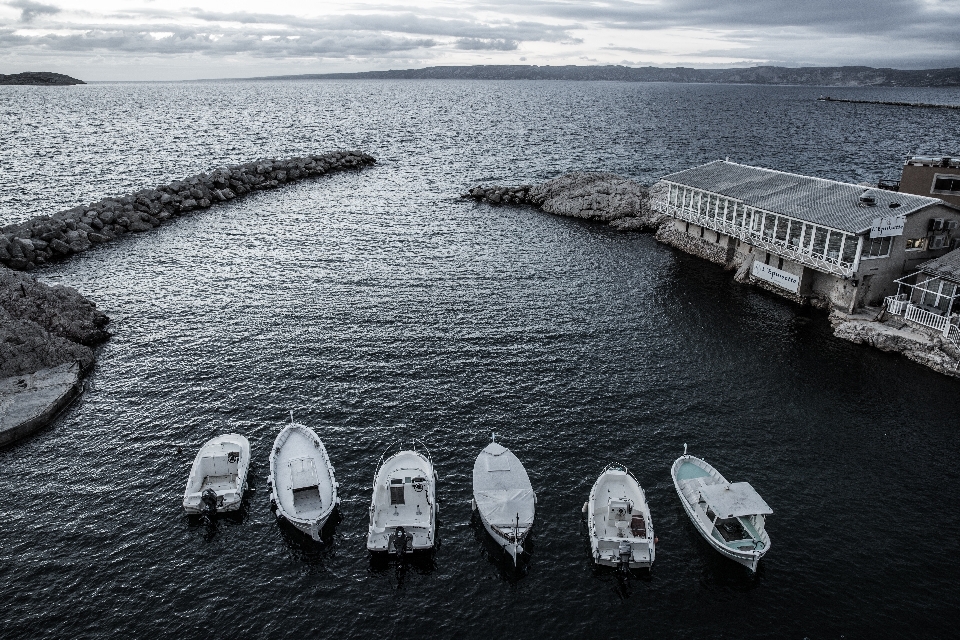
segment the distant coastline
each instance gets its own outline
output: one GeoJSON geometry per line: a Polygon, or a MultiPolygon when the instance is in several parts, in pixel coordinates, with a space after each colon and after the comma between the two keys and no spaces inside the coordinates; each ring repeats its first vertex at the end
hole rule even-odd
{"type": "Polygon", "coordinates": [[[65,86],[86,84],[84,81],[62,74],[50,72],[25,72],[17,74],[0,74],[0,85],[27,85],[50,86],[65,86]]]}
{"type": "Polygon", "coordinates": [[[340,73],[290,75],[247,78],[245,80],[380,79],[467,79],[490,80],[558,80],[648,82],[782,85],[822,86],[931,87],[960,87],[960,68],[917,70],[905,70],[856,66],[795,68],[768,66],[745,68],[711,69],[641,67],[637,68],[618,65],[594,66],[475,65],[471,66],[438,66],[415,69],[340,73]]]}

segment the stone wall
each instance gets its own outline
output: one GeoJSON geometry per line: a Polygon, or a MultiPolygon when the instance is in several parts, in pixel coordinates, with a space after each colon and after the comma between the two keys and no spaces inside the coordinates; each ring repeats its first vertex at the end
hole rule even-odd
{"type": "Polygon", "coordinates": [[[671,224],[663,224],[656,233],[656,239],[662,243],[667,244],[687,253],[694,255],[720,265],[727,266],[727,256],[728,252],[726,247],[703,238],[690,235],[676,228],[671,224]]]}
{"type": "Polygon", "coordinates": [[[146,231],[159,225],[165,220],[240,197],[255,191],[275,188],[293,182],[340,169],[359,168],[376,162],[372,156],[358,151],[341,151],[324,154],[280,160],[267,159],[226,167],[120,197],[112,197],[47,216],[38,216],[21,224],[8,225],[0,229],[0,262],[15,270],[30,270],[42,264],[85,251],[98,244],[112,241],[125,234],[146,231]]]}

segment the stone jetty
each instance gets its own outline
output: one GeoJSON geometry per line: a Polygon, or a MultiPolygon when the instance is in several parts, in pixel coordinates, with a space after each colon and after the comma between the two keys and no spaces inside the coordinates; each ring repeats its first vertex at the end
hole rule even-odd
{"type": "Polygon", "coordinates": [[[357,151],[339,151],[326,154],[292,158],[283,160],[267,159],[225,167],[119,197],[109,197],[91,204],[79,206],[51,215],[38,216],[19,224],[8,225],[0,229],[0,262],[15,270],[26,270],[88,250],[96,245],[112,241],[126,234],[147,231],[172,218],[244,196],[255,191],[274,189],[283,185],[337,170],[358,168],[375,163],[373,156],[357,151]]]}
{"type": "Polygon", "coordinates": [[[649,194],[646,187],[636,182],[611,173],[573,172],[537,185],[524,185],[512,187],[496,186],[475,186],[461,196],[494,204],[530,205],[551,214],[605,222],[618,229],[625,230],[654,230],[659,224],[659,217],[649,206],[649,194]]]}

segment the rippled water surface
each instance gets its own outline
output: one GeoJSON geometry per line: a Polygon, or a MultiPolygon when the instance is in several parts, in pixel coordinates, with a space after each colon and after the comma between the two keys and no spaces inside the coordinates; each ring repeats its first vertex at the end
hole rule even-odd
{"type": "MultiPolygon", "coordinates": [[[[580,167],[616,171],[648,182],[667,172],[720,157],[854,182],[896,177],[906,153],[960,154],[960,114],[953,111],[814,102],[823,89],[652,84],[412,82],[119,84],[58,88],[0,87],[0,221],[46,213],[235,161],[351,147],[374,153],[380,162],[369,170],[331,175],[199,212],[38,272],[43,280],[75,286],[112,316],[115,336],[103,346],[83,399],[52,427],[0,453],[0,633],[4,637],[402,637],[899,637],[955,634],[960,515],[948,504],[957,471],[959,384],[900,357],[833,339],[825,316],[733,282],[730,273],[637,235],[520,208],[493,208],[456,197],[475,182],[534,182],[580,167]],[[397,568],[372,563],[364,547],[370,484],[382,448],[407,435],[429,443],[440,475],[440,546],[434,556],[397,568]],[[732,480],[749,480],[776,512],[767,525],[774,545],[755,576],[715,554],[689,524],[670,482],[669,467],[687,443],[732,480]],[[343,503],[331,545],[318,546],[273,520],[266,485],[268,448],[289,410],[321,434],[336,467],[343,503]],[[654,571],[626,576],[593,568],[579,511],[599,470],[614,459],[628,464],[647,490],[659,543],[654,571]],[[524,461],[539,498],[532,554],[524,571],[513,572],[470,515],[470,470],[492,431],[524,461]],[[203,441],[226,430],[245,433],[253,446],[252,490],[242,514],[208,525],[186,519],[179,504],[192,456],[203,441]]],[[[957,91],[846,89],[830,95],[960,103],[957,91]]]]}

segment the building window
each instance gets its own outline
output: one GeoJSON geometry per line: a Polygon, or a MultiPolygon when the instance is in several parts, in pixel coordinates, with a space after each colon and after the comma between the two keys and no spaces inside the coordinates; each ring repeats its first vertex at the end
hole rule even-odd
{"type": "Polygon", "coordinates": [[[960,195],[960,176],[955,175],[951,176],[945,175],[936,175],[931,193],[954,194],[960,195]]]}
{"type": "Polygon", "coordinates": [[[908,251],[920,251],[925,249],[926,245],[926,237],[922,238],[917,238],[907,239],[905,249],[908,251]]]}
{"type": "Polygon", "coordinates": [[[892,237],[871,238],[865,246],[861,255],[861,259],[865,259],[884,258],[889,256],[892,243],[892,237]]]}

